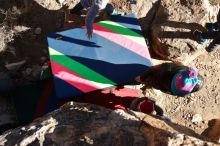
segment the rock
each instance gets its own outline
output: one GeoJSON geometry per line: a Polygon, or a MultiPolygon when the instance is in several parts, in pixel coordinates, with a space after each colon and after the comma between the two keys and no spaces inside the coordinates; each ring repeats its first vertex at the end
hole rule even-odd
{"type": "Polygon", "coordinates": [[[29,28],[25,26],[21,26],[17,25],[19,26],[14,26],[14,30],[17,32],[24,32],[29,30],[31,28],[29,28]]]}
{"type": "Polygon", "coordinates": [[[10,73],[4,72],[0,72],[0,93],[7,91],[8,91],[13,87],[13,83],[11,78],[9,74],[10,73]]]}
{"type": "Polygon", "coordinates": [[[205,130],[203,130],[205,131],[201,134],[207,137],[212,141],[219,143],[220,143],[220,119],[212,119],[214,120],[210,120],[209,123],[209,127],[205,130]]]}
{"type": "Polygon", "coordinates": [[[10,46],[8,46],[8,51],[14,55],[15,57],[16,55],[16,51],[14,47],[10,46]]]}
{"type": "Polygon", "coordinates": [[[32,68],[32,77],[35,79],[39,79],[40,77],[41,70],[41,66],[37,65],[34,65],[32,68]]]}
{"type": "Polygon", "coordinates": [[[34,31],[34,33],[38,35],[42,33],[42,29],[39,27],[37,27],[34,31]]]}
{"type": "Polygon", "coordinates": [[[28,9],[29,4],[28,0],[23,0],[24,4],[26,9],[28,9]]]}
{"type": "Polygon", "coordinates": [[[29,37],[33,40],[34,40],[38,37],[36,36],[38,35],[34,34],[29,37]]]}
{"type": "MultiPolygon", "coordinates": [[[[59,109],[43,117],[36,120],[32,123],[26,126],[7,131],[2,135],[0,137],[0,145],[81,145],[108,146],[113,145],[128,146],[133,145],[135,146],[152,145],[158,146],[163,145],[170,145],[174,146],[179,145],[216,145],[178,132],[178,130],[184,131],[184,127],[178,128],[178,125],[171,123],[167,124],[163,121],[157,118],[137,112],[120,110],[113,111],[99,106],[83,103],[77,103],[71,102],[66,104],[59,109]]],[[[188,129],[188,134],[197,136],[193,131],[188,129]]]]}
{"type": "Polygon", "coordinates": [[[62,5],[63,4],[65,0],[57,0],[58,2],[58,3],[62,5]]]}
{"type": "Polygon", "coordinates": [[[147,13],[150,11],[153,6],[158,0],[137,0],[136,3],[131,5],[129,1],[125,0],[110,0],[111,4],[112,2],[116,10],[123,11],[127,13],[132,13],[132,12],[137,14],[138,18],[146,17],[147,13]]]}
{"type": "Polygon", "coordinates": [[[62,28],[63,25],[60,19],[56,24],[56,27],[57,29],[62,28]]]}
{"type": "Polygon", "coordinates": [[[26,63],[26,60],[24,60],[14,63],[6,64],[5,67],[10,71],[19,69],[20,67],[26,63]]]}
{"type": "Polygon", "coordinates": [[[10,100],[10,98],[6,97],[0,96],[0,134],[6,130],[7,130],[12,127],[9,126],[11,125],[15,125],[17,121],[16,120],[16,116],[15,111],[12,104],[10,100]]]}
{"type": "MultiPolygon", "coordinates": [[[[5,23],[9,20],[5,21],[4,19],[6,12],[4,12],[4,8],[3,10],[1,6],[0,19],[1,19],[0,32],[0,52],[5,51],[6,51],[8,46],[10,42],[14,41],[14,37],[16,33],[15,32],[9,25],[8,27],[5,23]],[[3,14],[3,18],[2,16],[3,14]]],[[[12,21],[9,23],[14,23],[17,19],[16,18],[14,19],[9,19],[12,21]]],[[[9,17],[8,15],[7,13],[7,17],[9,17]]],[[[13,15],[10,17],[13,17],[14,13],[13,15]]],[[[1,4],[2,6],[2,1],[1,4]]]]}
{"type": "Polygon", "coordinates": [[[47,59],[47,58],[43,56],[43,57],[40,58],[41,62],[44,63],[47,59]]]}
{"type": "Polygon", "coordinates": [[[25,72],[27,74],[25,75],[30,75],[32,71],[32,69],[31,68],[27,68],[25,72]]]}
{"type": "Polygon", "coordinates": [[[179,111],[181,107],[179,105],[175,107],[171,112],[171,113],[175,113],[179,111]]]}
{"type": "Polygon", "coordinates": [[[182,62],[183,64],[187,64],[193,60],[198,56],[205,52],[205,46],[198,44],[193,36],[193,33],[196,29],[202,31],[206,29],[202,26],[207,22],[215,22],[218,11],[218,6],[216,5],[214,6],[210,5],[208,0],[177,0],[175,1],[161,0],[161,2],[153,22],[151,25],[152,44],[152,48],[156,54],[165,59],[177,62],[182,62]]]}
{"type": "Polygon", "coordinates": [[[191,115],[189,112],[187,115],[187,119],[188,119],[192,116],[191,115]]]}
{"type": "Polygon", "coordinates": [[[193,115],[191,122],[192,121],[194,123],[199,123],[203,121],[201,120],[203,120],[201,115],[200,114],[197,114],[193,115]]]}
{"type": "Polygon", "coordinates": [[[118,10],[122,12],[131,13],[135,13],[139,19],[140,24],[142,28],[143,32],[147,32],[149,30],[150,26],[150,25],[153,20],[154,15],[157,9],[158,1],[160,0],[136,0],[136,4],[129,4],[131,3],[127,0],[111,0],[110,2],[114,5],[116,10],[118,10]]]}

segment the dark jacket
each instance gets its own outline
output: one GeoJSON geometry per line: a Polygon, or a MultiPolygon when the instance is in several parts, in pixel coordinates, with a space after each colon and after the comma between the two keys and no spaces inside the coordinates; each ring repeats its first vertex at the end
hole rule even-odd
{"type": "Polygon", "coordinates": [[[171,82],[175,74],[179,72],[181,70],[186,69],[186,66],[180,65],[181,64],[167,63],[162,63],[164,64],[157,65],[152,67],[148,70],[144,72],[141,76],[141,81],[155,88],[167,93],[171,93],[171,82]]]}

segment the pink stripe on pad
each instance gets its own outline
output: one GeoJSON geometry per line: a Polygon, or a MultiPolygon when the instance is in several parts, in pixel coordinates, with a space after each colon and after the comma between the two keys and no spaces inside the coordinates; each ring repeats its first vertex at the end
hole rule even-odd
{"type": "Polygon", "coordinates": [[[137,43],[131,39],[128,38],[123,36],[124,35],[119,34],[108,29],[97,24],[95,24],[93,26],[94,28],[94,32],[99,35],[119,45],[145,58],[149,59],[151,58],[147,49],[148,49],[147,46],[143,46],[143,45],[137,43]]]}
{"type": "Polygon", "coordinates": [[[99,89],[99,87],[98,87],[88,80],[80,76],[74,72],[65,67],[63,67],[63,66],[59,64],[54,61],[51,60],[52,71],[55,76],[63,80],[73,86],[81,91],[86,93],[87,92],[93,91],[99,89]]]}

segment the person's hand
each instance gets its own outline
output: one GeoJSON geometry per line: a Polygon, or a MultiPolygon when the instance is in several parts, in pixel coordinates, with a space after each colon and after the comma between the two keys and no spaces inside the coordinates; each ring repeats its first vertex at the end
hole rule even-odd
{"type": "Polygon", "coordinates": [[[139,83],[141,83],[141,81],[140,76],[136,76],[138,77],[135,77],[135,81],[139,83]]]}
{"type": "Polygon", "coordinates": [[[91,39],[93,34],[93,31],[87,31],[87,35],[88,39],[91,39]]]}

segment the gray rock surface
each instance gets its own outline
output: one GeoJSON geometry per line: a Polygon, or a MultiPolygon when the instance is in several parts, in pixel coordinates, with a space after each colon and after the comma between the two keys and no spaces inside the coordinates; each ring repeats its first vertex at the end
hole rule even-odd
{"type": "MultiPolygon", "coordinates": [[[[59,109],[43,117],[36,120],[32,123],[26,126],[17,128],[6,132],[0,136],[0,145],[22,145],[20,146],[29,145],[77,145],[84,146],[89,145],[100,146],[135,146],[154,145],[158,146],[169,145],[175,146],[176,145],[214,145],[214,144],[197,139],[178,132],[179,127],[172,123],[167,123],[151,116],[136,112],[119,110],[114,111],[98,106],[88,104],[71,102],[66,104],[59,109]]],[[[183,126],[181,130],[184,130],[183,126]]]]}

